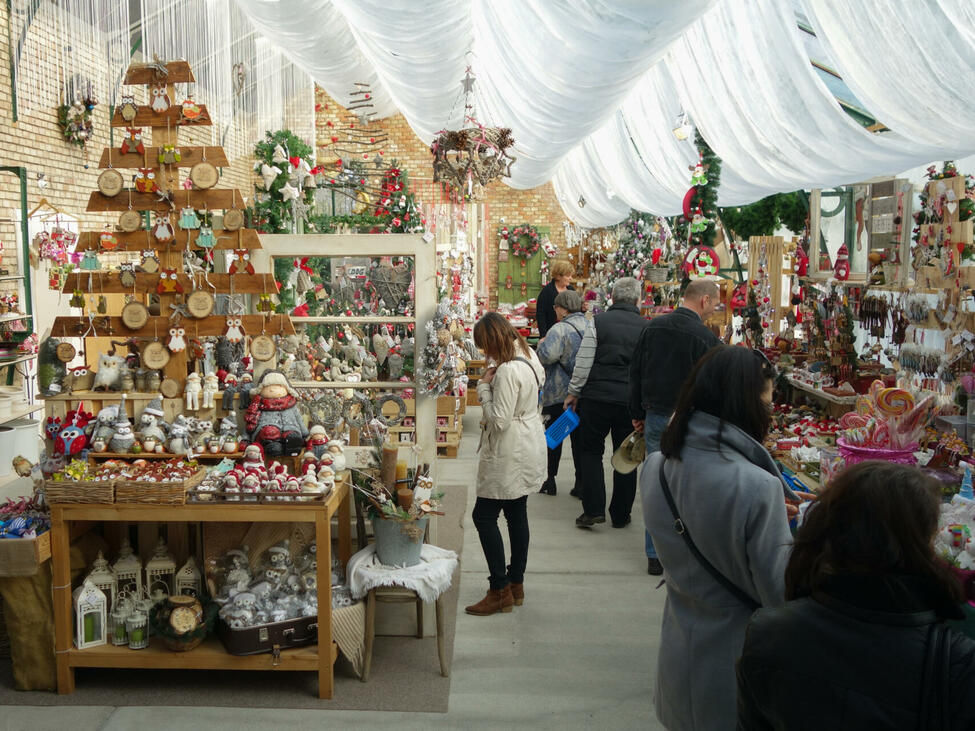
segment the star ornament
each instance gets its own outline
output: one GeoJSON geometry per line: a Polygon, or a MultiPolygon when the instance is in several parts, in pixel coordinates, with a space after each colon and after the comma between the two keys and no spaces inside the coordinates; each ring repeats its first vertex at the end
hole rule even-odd
{"type": "Polygon", "coordinates": [[[464,93],[469,95],[473,90],[474,84],[476,80],[474,76],[468,70],[463,81],[462,81],[464,93]]]}
{"type": "Polygon", "coordinates": [[[298,188],[291,185],[289,180],[280,190],[283,201],[297,201],[299,194],[298,188]]]}

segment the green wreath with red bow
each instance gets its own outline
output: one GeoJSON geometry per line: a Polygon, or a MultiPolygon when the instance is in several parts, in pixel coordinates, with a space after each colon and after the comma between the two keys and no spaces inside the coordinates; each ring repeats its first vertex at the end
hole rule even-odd
{"type": "Polygon", "coordinates": [[[498,232],[500,237],[508,241],[510,253],[514,256],[526,261],[539,251],[541,245],[537,229],[526,222],[510,230],[506,227],[501,227],[498,232]]]}

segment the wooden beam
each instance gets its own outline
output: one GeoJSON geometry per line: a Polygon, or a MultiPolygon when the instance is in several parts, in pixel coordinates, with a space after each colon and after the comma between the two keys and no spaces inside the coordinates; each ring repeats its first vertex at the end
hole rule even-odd
{"type": "MultiPolygon", "coordinates": [[[[260,249],[260,241],[257,231],[253,229],[241,229],[237,231],[214,230],[217,242],[214,248],[218,250],[243,249],[260,249]]],[[[139,251],[162,248],[145,229],[132,232],[113,232],[119,243],[119,250],[128,251],[139,251]]],[[[99,250],[100,232],[81,232],[77,246],[78,251],[99,250]]],[[[176,228],[174,241],[169,246],[181,250],[185,248],[189,231],[176,228]]],[[[191,249],[199,251],[202,247],[195,245],[197,231],[193,233],[191,249]]]]}
{"type": "MultiPolygon", "coordinates": [[[[135,287],[124,287],[119,280],[118,273],[113,271],[92,271],[77,270],[69,275],[61,292],[71,294],[77,289],[84,292],[89,290],[89,276],[92,282],[91,291],[101,294],[129,294],[133,292],[155,293],[160,278],[160,274],[137,273],[135,287]]],[[[240,294],[276,294],[277,290],[273,274],[241,274],[235,275],[210,273],[209,280],[213,287],[208,286],[201,275],[197,277],[198,288],[225,294],[231,293],[240,294]]],[[[178,280],[187,294],[194,289],[189,277],[180,272],[178,280]]]]}
{"type": "MultiPolygon", "coordinates": [[[[120,211],[128,210],[130,206],[135,210],[166,211],[174,210],[167,201],[161,200],[156,193],[147,193],[131,192],[131,202],[128,190],[124,190],[114,197],[107,197],[98,191],[93,191],[90,195],[87,212],[120,211]]],[[[174,196],[175,208],[192,207],[201,210],[205,208],[212,210],[232,208],[243,201],[240,191],[232,189],[209,189],[211,190],[175,191],[174,196]]]]}
{"type": "MultiPolygon", "coordinates": [[[[288,315],[273,315],[269,318],[259,315],[245,315],[241,317],[244,332],[252,336],[265,332],[271,335],[296,333],[288,315]]],[[[165,340],[169,329],[174,326],[173,321],[167,316],[150,317],[146,326],[139,330],[131,330],[124,326],[121,317],[108,317],[115,336],[152,338],[157,337],[165,340]]],[[[227,329],[225,316],[212,315],[204,319],[182,318],[180,326],[185,329],[187,337],[222,335],[227,329]]],[[[55,318],[51,333],[55,337],[77,337],[79,319],[71,316],[61,316],[55,318]]],[[[85,317],[85,330],[89,327],[85,317]]],[[[102,329],[108,329],[103,323],[102,329]]],[[[99,321],[104,323],[104,317],[99,321]]]]}
{"type": "Polygon", "coordinates": [[[194,120],[184,119],[182,115],[182,105],[178,102],[174,101],[165,112],[155,112],[150,105],[137,105],[137,113],[135,119],[128,121],[123,118],[120,107],[116,109],[111,121],[111,127],[160,127],[164,128],[181,126],[185,127],[208,126],[212,124],[206,105],[200,104],[200,116],[194,120]]]}
{"type": "Polygon", "coordinates": [[[150,66],[143,64],[134,64],[128,68],[123,84],[128,85],[148,85],[160,83],[169,84],[195,82],[195,77],[187,61],[178,60],[165,63],[168,73],[164,75],[160,75],[150,66]]]}
{"type": "MultiPolygon", "coordinates": [[[[135,152],[121,154],[117,148],[104,148],[98,168],[140,168],[157,166],[160,147],[156,146],[147,146],[145,156],[135,152]]],[[[194,147],[184,147],[179,147],[181,155],[181,161],[172,165],[176,167],[192,167],[203,159],[204,149],[207,161],[219,168],[226,167],[230,165],[223,148],[218,146],[194,147]]]]}

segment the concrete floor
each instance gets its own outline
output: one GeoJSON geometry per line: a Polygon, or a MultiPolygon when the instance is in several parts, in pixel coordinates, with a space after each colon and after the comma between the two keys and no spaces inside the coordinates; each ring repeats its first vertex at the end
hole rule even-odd
{"type": "MultiPolygon", "coordinates": [[[[655,590],[658,579],[647,575],[638,496],[631,525],[618,531],[606,524],[590,531],[577,529],[573,521],[582,511],[580,502],[568,495],[573,476],[569,449],[564,450],[557,497],[534,495],[528,500],[532,538],[527,575],[525,604],[511,613],[484,618],[467,615],[462,608],[480,599],[487,587],[487,572],[476,533],[467,515],[456,634],[448,714],[419,714],[279,709],[255,710],[172,707],[136,708],[90,707],[52,708],[9,706],[0,711],[0,731],[86,731],[100,729],[114,731],[201,728],[216,731],[225,729],[330,728],[385,729],[394,723],[397,729],[459,728],[494,729],[514,724],[535,729],[659,729],[651,699],[665,590],[655,590]]],[[[479,408],[469,408],[465,418],[465,434],[458,459],[440,461],[440,479],[446,484],[469,484],[468,512],[473,505],[479,408]]]]}

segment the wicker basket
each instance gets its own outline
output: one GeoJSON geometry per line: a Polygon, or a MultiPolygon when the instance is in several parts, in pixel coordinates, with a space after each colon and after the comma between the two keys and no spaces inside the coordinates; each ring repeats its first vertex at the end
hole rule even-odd
{"type": "Polygon", "coordinates": [[[200,469],[190,477],[183,481],[173,482],[119,481],[116,485],[115,497],[117,503],[132,503],[166,505],[180,505],[184,504],[187,491],[200,483],[204,478],[206,470],[200,469]]]}
{"type": "Polygon", "coordinates": [[[66,503],[103,504],[110,504],[114,502],[114,496],[115,482],[110,480],[102,481],[97,481],[45,480],[45,500],[50,504],[66,503]]]}
{"type": "Polygon", "coordinates": [[[665,267],[649,267],[644,270],[644,279],[652,283],[663,283],[669,280],[669,270],[665,267]]]}

